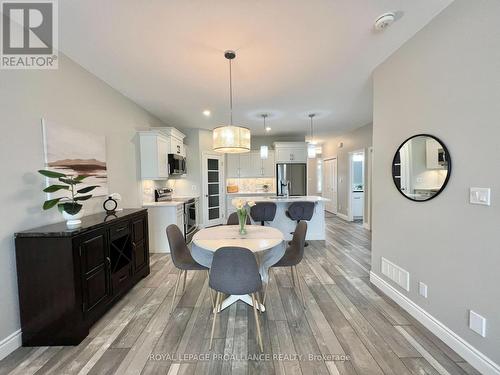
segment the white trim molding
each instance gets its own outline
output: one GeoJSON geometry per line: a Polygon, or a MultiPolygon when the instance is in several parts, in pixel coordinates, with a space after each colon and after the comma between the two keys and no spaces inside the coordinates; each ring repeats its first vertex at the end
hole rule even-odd
{"type": "Polygon", "coordinates": [[[340,218],[346,221],[350,221],[348,222],[353,221],[348,218],[350,217],[346,215],[338,212],[335,214],[340,218]]]}
{"type": "Polygon", "coordinates": [[[470,344],[410,299],[382,278],[374,273],[370,271],[370,282],[376,286],[434,334],[455,351],[482,374],[487,375],[500,375],[500,366],[475,348],[470,344]]]}
{"type": "Polygon", "coordinates": [[[21,330],[19,329],[7,337],[0,341],[0,360],[4,359],[7,356],[18,348],[21,347],[22,343],[21,334],[21,330]]]}

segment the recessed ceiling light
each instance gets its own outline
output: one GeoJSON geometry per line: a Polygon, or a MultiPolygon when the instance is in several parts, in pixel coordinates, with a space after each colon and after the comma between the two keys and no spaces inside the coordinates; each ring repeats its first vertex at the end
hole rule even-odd
{"type": "Polygon", "coordinates": [[[209,110],[205,110],[202,112],[204,116],[209,117],[211,115],[211,111],[209,110]]]}
{"type": "Polygon", "coordinates": [[[271,127],[267,126],[266,127],[265,129],[267,133],[268,132],[271,131],[271,127]]]}

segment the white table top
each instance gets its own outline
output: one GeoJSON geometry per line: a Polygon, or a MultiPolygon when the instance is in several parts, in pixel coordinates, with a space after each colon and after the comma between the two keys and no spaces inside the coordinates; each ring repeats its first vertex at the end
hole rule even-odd
{"type": "Polygon", "coordinates": [[[229,246],[234,246],[247,248],[254,252],[258,252],[270,249],[280,244],[284,239],[282,232],[275,228],[256,225],[246,225],[247,234],[243,236],[239,234],[239,225],[224,225],[199,230],[193,237],[193,243],[199,247],[207,250],[214,251],[222,247],[229,246]]]}

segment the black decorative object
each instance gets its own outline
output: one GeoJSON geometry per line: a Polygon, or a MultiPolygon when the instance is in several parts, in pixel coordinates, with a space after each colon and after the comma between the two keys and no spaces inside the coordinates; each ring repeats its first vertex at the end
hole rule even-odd
{"type": "Polygon", "coordinates": [[[417,134],[405,140],[400,146],[396,152],[392,164],[392,175],[394,183],[398,191],[406,198],[413,201],[418,202],[428,201],[438,196],[445,188],[450,178],[452,162],[448,149],[441,140],[434,136],[427,134],[417,134]]]}
{"type": "Polygon", "coordinates": [[[116,209],[118,205],[117,201],[110,196],[104,201],[103,206],[103,207],[107,214],[111,214],[115,213],[116,209]]]}

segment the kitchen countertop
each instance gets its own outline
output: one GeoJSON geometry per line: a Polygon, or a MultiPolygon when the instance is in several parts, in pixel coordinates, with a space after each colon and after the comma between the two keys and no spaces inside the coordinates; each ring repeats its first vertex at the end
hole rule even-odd
{"type": "Polygon", "coordinates": [[[246,200],[252,200],[258,202],[270,201],[277,203],[287,203],[304,201],[307,202],[322,202],[329,201],[328,199],[318,196],[298,196],[282,197],[278,197],[275,195],[267,197],[257,196],[253,196],[245,197],[246,200]]]}
{"type": "Polygon", "coordinates": [[[259,191],[255,192],[241,192],[231,193],[227,193],[225,194],[229,196],[246,195],[275,195],[275,193],[271,191],[266,192],[262,191],[259,191]]]}
{"type": "Polygon", "coordinates": [[[198,195],[186,196],[176,195],[171,198],[174,199],[170,201],[154,202],[145,202],[143,203],[143,207],[176,207],[180,205],[182,205],[188,200],[195,198],[199,198],[199,196],[198,195]]]}

